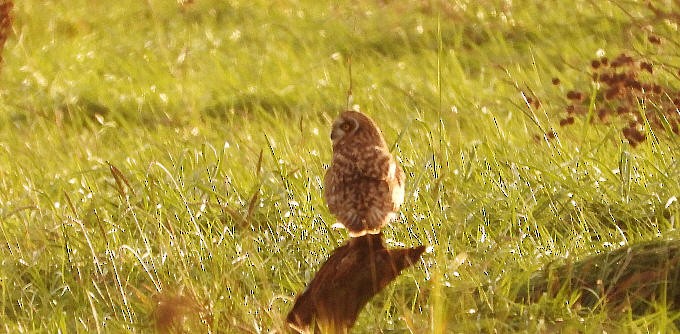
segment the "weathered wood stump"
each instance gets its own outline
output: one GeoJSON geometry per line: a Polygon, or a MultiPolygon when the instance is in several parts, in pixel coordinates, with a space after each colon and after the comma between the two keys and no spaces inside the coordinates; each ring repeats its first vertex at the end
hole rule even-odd
{"type": "Polygon", "coordinates": [[[295,304],[287,317],[287,322],[291,328],[301,333],[312,331],[324,333],[345,333],[351,328],[365,304],[399,275],[401,271],[417,261],[425,249],[424,246],[402,249],[386,249],[381,234],[369,235],[350,239],[347,243],[336,249],[322,266],[304,291],[297,298],[295,304]]]}

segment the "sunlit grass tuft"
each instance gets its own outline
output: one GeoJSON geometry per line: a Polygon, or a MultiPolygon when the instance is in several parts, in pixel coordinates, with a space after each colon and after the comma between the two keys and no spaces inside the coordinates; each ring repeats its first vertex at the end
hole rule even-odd
{"type": "Polygon", "coordinates": [[[673,331],[678,320],[676,306],[657,301],[648,315],[608,314],[606,305],[591,308],[575,305],[572,291],[525,303],[515,302],[516,284],[529,281],[533,272],[554,263],[566,263],[641,242],[677,239],[680,165],[676,156],[677,136],[663,136],[631,146],[616,126],[580,119],[562,128],[569,89],[583,91],[585,115],[595,115],[602,102],[589,72],[592,58],[630,52],[654,63],[654,78],[670,91],[678,91],[677,26],[670,18],[679,13],[672,5],[579,1],[549,4],[528,1],[434,2],[355,2],[344,6],[313,2],[134,2],[110,3],[25,1],[15,5],[13,31],[4,48],[0,87],[0,242],[2,248],[0,311],[6,332],[139,332],[170,329],[191,332],[282,332],[294,300],[330,253],[347,239],[345,232],[332,229],[333,220],[322,199],[322,178],[330,157],[329,124],[348,99],[348,60],[351,56],[354,103],[377,121],[407,174],[407,194],[400,219],[384,231],[388,247],[428,246],[431,250],[365,307],[355,327],[355,332],[603,332],[673,331]],[[650,28],[661,43],[650,42],[650,28]]]}

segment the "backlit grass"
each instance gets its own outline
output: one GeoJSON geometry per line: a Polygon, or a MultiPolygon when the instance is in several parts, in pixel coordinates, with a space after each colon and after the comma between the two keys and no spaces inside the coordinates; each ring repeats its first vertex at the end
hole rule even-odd
{"type": "Polygon", "coordinates": [[[677,3],[660,1],[652,6],[627,0],[607,2],[473,1],[356,1],[338,6],[317,1],[198,1],[181,4],[171,1],[25,1],[15,3],[13,34],[6,43],[0,75],[0,320],[6,332],[142,332],[177,328],[192,332],[282,332],[294,299],[334,248],[346,241],[347,233],[329,228],[334,222],[322,199],[322,180],[331,152],[328,128],[335,115],[347,106],[351,57],[352,103],[377,121],[408,175],[406,200],[400,220],[384,231],[391,247],[426,245],[432,250],[374,299],[361,314],[354,330],[358,333],[393,332],[672,332],[679,313],[663,304],[647,316],[608,313],[606,305],[591,309],[575,307],[573,294],[516,304],[513,286],[528,281],[532,272],[554,262],[574,261],[593,254],[644,241],[677,239],[679,172],[677,135],[668,130],[632,147],[621,132],[621,124],[588,121],[602,105],[600,86],[592,80],[591,59],[627,53],[655,65],[652,80],[672,92],[680,90],[677,3]],[[583,93],[583,116],[562,127],[570,89],[583,93]]]}

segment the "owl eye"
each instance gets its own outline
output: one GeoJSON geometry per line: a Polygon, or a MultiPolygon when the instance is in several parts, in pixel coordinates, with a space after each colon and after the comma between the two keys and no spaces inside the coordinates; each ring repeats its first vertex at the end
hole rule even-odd
{"type": "Polygon", "coordinates": [[[350,131],[352,128],[352,124],[349,122],[345,122],[340,125],[340,129],[346,132],[350,131]]]}

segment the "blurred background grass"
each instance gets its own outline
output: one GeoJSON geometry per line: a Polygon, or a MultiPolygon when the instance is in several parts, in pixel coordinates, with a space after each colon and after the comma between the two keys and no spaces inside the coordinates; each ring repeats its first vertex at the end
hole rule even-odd
{"type": "Polygon", "coordinates": [[[601,126],[580,118],[570,127],[559,127],[572,88],[596,97],[598,86],[591,81],[590,59],[626,53],[654,64],[653,80],[673,92],[680,90],[678,30],[680,7],[676,0],[645,3],[622,0],[604,2],[472,1],[355,1],[345,4],[304,1],[89,2],[27,1],[15,4],[13,33],[4,48],[0,87],[0,207],[2,255],[0,310],[6,332],[147,331],[174,328],[203,332],[281,332],[293,301],[329,253],[347,238],[345,232],[329,229],[333,222],[321,198],[321,181],[330,156],[329,123],[346,106],[351,58],[353,104],[377,120],[408,175],[407,198],[401,219],[384,232],[391,247],[426,244],[433,249],[372,302],[360,316],[355,332],[437,332],[672,331],[677,314],[664,309],[643,317],[608,314],[606,306],[590,309],[578,308],[570,294],[527,304],[515,304],[511,285],[527,281],[530,273],[552,262],[569,261],[637,242],[676,239],[678,179],[677,135],[646,130],[651,139],[633,149],[622,137],[616,120],[601,126]]]}

